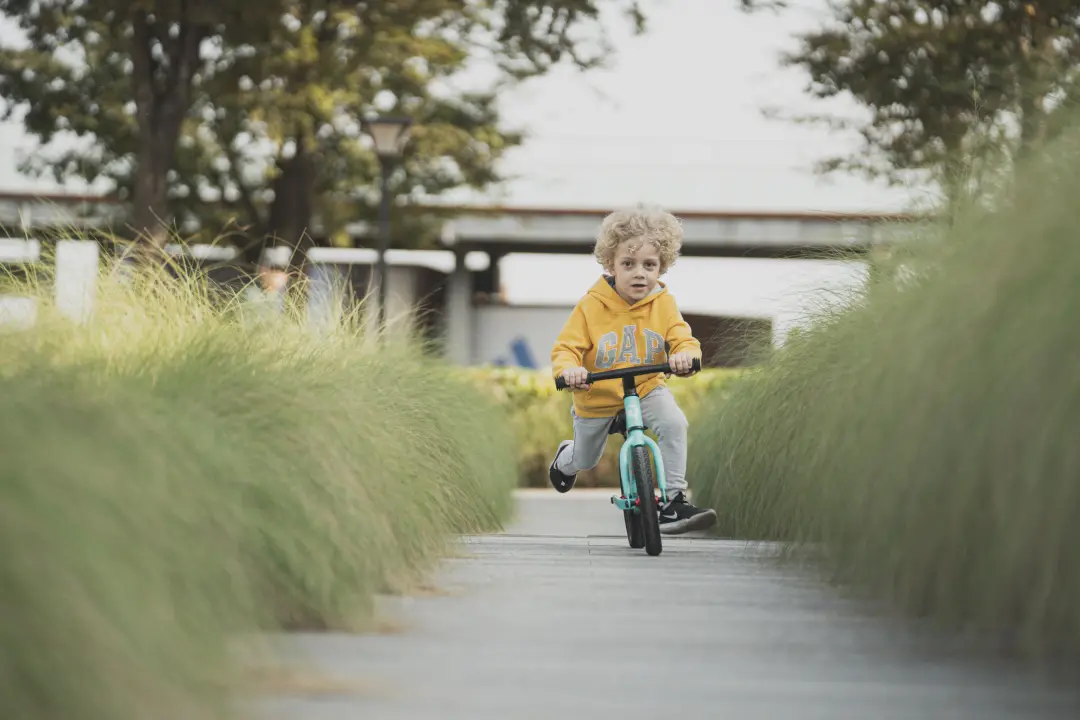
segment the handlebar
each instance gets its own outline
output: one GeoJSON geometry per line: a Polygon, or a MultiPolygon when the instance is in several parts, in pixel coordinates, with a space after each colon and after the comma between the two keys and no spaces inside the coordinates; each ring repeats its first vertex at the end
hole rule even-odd
{"type": "MultiPolygon", "coordinates": [[[[634,377],[639,375],[659,373],[674,374],[669,362],[645,366],[635,366],[613,370],[602,371],[588,374],[586,380],[586,384],[612,379],[622,379],[634,377]]],[[[555,379],[556,389],[561,390],[568,389],[565,379],[560,376],[555,379]]],[[[693,358],[692,363],[691,373],[701,372],[701,362],[699,358],[693,358]]]]}

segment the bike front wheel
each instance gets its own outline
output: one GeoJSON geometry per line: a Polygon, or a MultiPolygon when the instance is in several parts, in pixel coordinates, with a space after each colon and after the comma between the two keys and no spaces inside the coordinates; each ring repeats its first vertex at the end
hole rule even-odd
{"type": "Polygon", "coordinates": [[[653,463],[648,448],[643,446],[635,446],[631,452],[632,469],[635,480],[638,498],[640,502],[638,509],[637,518],[647,554],[654,556],[659,555],[662,550],[662,543],[659,525],[659,518],[654,489],[655,484],[653,463]]]}
{"type": "Polygon", "coordinates": [[[625,528],[629,546],[634,549],[642,549],[645,545],[644,535],[641,524],[638,519],[638,514],[633,510],[623,510],[625,528]]]}

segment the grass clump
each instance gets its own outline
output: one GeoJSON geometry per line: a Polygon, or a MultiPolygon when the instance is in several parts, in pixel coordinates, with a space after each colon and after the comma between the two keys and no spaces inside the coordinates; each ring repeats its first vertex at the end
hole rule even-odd
{"type": "Polygon", "coordinates": [[[811,550],[836,579],[861,588],[907,612],[996,641],[1030,656],[1080,652],[1080,567],[1074,557],[1080,542],[1080,324],[1080,203],[1080,136],[1075,132],[1020,169],[1013,193],[991,210],[970,210],[957,216],[935,242],[913,243],[904,257],[846,311],[833,313],[780,351],[762,367],[730,383],[726,401],[710,403],[692,427],[689,477],[699,500],[719,510],[719,532],[739,538],[781,540],[811,550]]]}
{"type": "Polygon", "coordinates": [[[374,340],[343,326],[313,335],[292,317],[254,319],[195,276],[175,280],[137,276],[125,282],[103,280],[91,320],[82,326],[61,317],[39,286],[19,289],[38,298],[37,322],[31,329],[0,331],[0,454],[1,534],[6,610],[0,624],[0,716],[62,718],[224,717],[231,714],[236,675],[227,650],[230,640],[253,632],[300,628],[361,629],[371,618],[373,593],[404,591],[438,558],[455,533],[494,530],[508,514],[516,476],[513,441],[498,405],[408,341],[374,340]]]}

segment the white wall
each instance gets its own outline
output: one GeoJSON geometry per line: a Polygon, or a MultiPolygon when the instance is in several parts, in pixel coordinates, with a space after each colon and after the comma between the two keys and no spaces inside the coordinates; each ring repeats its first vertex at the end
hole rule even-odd
{"type": "MultiPolygon", "coordinates": [[[[865,280],[865,266],[859,263],[786,260],[710,260],[683,257],[666,278],[684,311],[716,315],[769,318],[773,321],[774,343],[781,345],[789,329],[807,323],[814,306],[828,301],[832,294],[860,286],[865,280]]],[[[476,307],[472,334],[471,363],[476,364],[521,364],[517,354],[525,352],[537,368],[549,368],[551,348],[573,305],[600,275],[594,260],[581,257],[511,255],[503,261],[503,280],[509,300],[519,305],[476,307]]],[[[71,279],[60,290],[72,316],[83,315],[92,303],[92,290],[88,285],[97,254],[72,253],[71,279]]],[[[388,316],[391,320],[417,300],[417,273],[413,267],[390,265],[388,316]]],[[[0,324],[23,326],[33,322],[36,308],[26,299],[0,296],[0,324]]],[[[0,259],[37,258],[37,244],[0,243],[0,259]]],[[[407,260],[424,264],[432,259],[405,251],[396,251],[390,262],[407,260]]],[[[353,250],[326,260],[359,260],[359,251],[353,250]]],[[[470,257],[469,269],[478,269],[486,258],[470,257]]]]}
{"type": "MultiPolygon", "coordinates": [[[[773,344],[781,345],[791,328],[808,324],[816,308],[830,303],[865,284],[867,272],[866,263],[817,260],[684,257],[663,277],[683,312],[720,316],[769,319],[773,322],[773,344]]],[[[519,304],[572,305],[600,278],[601,270],[594,258],[584,256],[513,254],[502,259],[500,270],[508,302],[519,304]]]]}
{"type": "Polygon", "coordinates": [[[35,324],[37,313],[37,307],[36,302],[33,298],[29,298],[10,295],[0,295],[0,329],[6,328],[17,329],[27,329],[35,324]]]}
{"type": "MultiPolygon", "coordinates": [[[[57,243],[54,294],[57,309],[72,320],[83,322],[89,318],[93,308],[99,264],[99,244],[87,241],[62,240],[57,243]]],[[[0,296],[0,327],[19,329],[31,327],[37,320],[37,299],[10,295],[0,296]]],[[[36,261],[40,256],[40,247],[36,241],[4,240],[0,245],[0,261],[36,261]]]]}

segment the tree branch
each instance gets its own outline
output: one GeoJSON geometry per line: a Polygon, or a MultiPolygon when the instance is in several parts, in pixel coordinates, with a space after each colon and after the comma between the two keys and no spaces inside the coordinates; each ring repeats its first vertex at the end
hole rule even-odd
{"type": "Polygon", "coordinates": [[[162,120],[178,128],[189,106],[190,91],[200,54],[201,43],[207,34],[207,29],[204,25],[198,24],[192,16],[189,0],[181,0],[178,20],[180,28],[178,35],[170,44],[168,81],[164,91],[164,101],[162,105],[162,120]]]}

